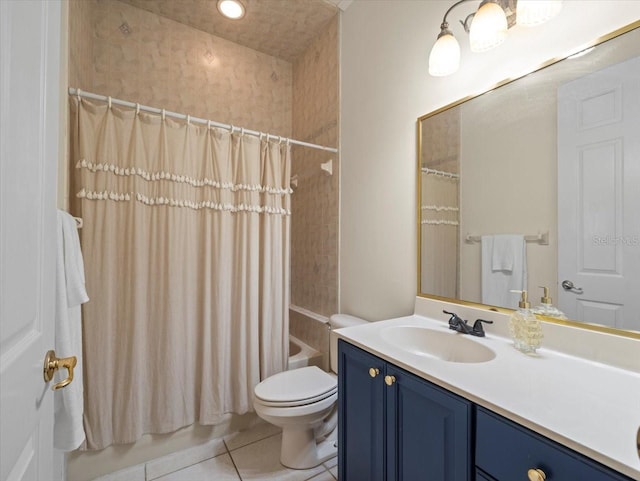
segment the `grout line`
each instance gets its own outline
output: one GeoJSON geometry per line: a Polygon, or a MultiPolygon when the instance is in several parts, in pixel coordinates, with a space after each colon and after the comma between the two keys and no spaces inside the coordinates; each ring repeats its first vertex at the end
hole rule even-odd
{"type": "Polygon", "coordinates": [[[238,478],[239,481],[242,481],[242,478],[240,474],[239,470],[233,457],[225,442],[225,448],[227,448],[227,454],[228,454],[236,471],[238,478]]]}
{"type": "MultiPolygon", "coordinates": [[[[226,445],[223,440],[224,447],[225,445],[226,452],[220,453],[214,456],[211,456],[196,462],[183,466],[178,469],[163,474],[150,479],[148,476],[147,469],[148,462],[145,463],[145,481],[154,481],[161,478],[188,468],[204,462],[226,454],[231,455],[226,445]]],[[[160,460],[162,458],[155,458],[160,460]]],[[[174,454],[173,452],[169,454],[174,454]]]]}
{"type": "Polygon", "coordinates": [[[232,450],[229,449],[226,443],[227,442],[223,440],[228,451],[230,453],[237,450],[256,443],[270,438],[282,434],[282,431],[279,432],[256,440],[255,440],[243,445],[237,447],[232,450]]]}

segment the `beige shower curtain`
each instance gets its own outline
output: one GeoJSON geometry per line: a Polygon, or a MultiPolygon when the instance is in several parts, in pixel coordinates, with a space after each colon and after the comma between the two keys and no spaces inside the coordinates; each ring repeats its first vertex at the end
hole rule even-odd
{"type": "Polygon", "coordinates": [[[86,286],[92,300],[83,307],[86,448],[93,449],[135,441],[144,433],[166,433],[194,423],[217,424],[225,413],[243,413],[252,410],[253,387],[263,378],[286,368],[288,353],[290,196],[290,146],[183,122],[72,97],[71,101],[72,123],[72,213],[84,219],[81,240],[86,269],[86,286]]]}
{"type": "Polygon", "coordinates": [[[422,171],[421,178],[422,185],[421,226],[422,233],[421,258],[421,292],[452,298],[458,298],[459,282],[459,196],[458,179],[428,174],[422,171]]]}

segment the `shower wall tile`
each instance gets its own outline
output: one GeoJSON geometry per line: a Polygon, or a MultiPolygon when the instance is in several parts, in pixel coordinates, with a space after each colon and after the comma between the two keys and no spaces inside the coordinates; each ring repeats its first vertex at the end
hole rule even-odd
{"type": "MultiPolygon", "coordinates": [[[[293,304],[328,317],[338,310],[338,231],[339,159],[337,154],[300,147],[293,147],[292,173],[299,177],[298,187],[292,196],[291,297],[293,304]],[[333,177],[320,170],[320,164],[333,159],[333,177]]],[[[317,39],[293,65],[293,134],[295,138],[318,144],[336,147],[338,143],[339,87],[338,78],[338,18],[334,17],[317,39]]]]}
{"type": "Polygon", "coordinates": [[[93,52],[92,12],[91,3],[84,0],[69,0],[69,46],[70,50],[69,55],[69,80],[70,86],[77,86],[81,88],[86,88],[93,84],[92,72],[93,52]]]}
{"type": "Polygon", "coordinates": [[[314,349],[328,356],[329,350],[329,325],[314,319],[308,317],[303,314],[292,309],[289,310],[290,320],[289,333],[314,349]]]}
{"type": "Polygon", "coordinates": [[[283,136],[291,137],[292,109],[292,63],[256,51],[116,0],[70,0],[70,86],[130,101],[283,136]]]}

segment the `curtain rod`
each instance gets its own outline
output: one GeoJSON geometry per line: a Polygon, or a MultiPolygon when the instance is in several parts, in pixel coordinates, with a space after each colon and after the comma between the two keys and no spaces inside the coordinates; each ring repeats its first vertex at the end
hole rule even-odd
{"type": "Polygon", "coordinates": [[[335,153],[339,152],[336,148],[328,147],[287,138],[257,131],[246,129],[231,125],[183,114],[139,104],[110,97],[83,91],[81,89],[69,88],[69,95],[107,102],[113,104],[133,108],[144,111],[163,115],[209,126],[213,126],[229,130],[233,133],[235,131],[241,131],[248,135],[259,136],[266,135],[267,139],[288,141],[291,144],[312,148],[335,153]]]}

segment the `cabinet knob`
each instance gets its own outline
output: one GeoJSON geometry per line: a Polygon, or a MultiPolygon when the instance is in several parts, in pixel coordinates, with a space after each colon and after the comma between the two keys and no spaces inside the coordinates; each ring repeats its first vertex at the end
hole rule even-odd
{"type": "Polygon", "coordinates": [[[375,378],[379,373],[380,372],[378,368],[371,367],[369,370],[369,375],[373,378],[375,378]]]}
{"type": "Polygon", "coordinates": [[[528,477],[530,481],[544,481],[546,480],[546,476],[544,472],[540,469],[529,469],[528,472],[528,477]]]}
{"type": "Polygon", "coordinates": [[[395,376],[391,375],[387,375],[384,379],[386,384],[389,386],[391,386],[395,383],[396,379],[395,376]]]}

